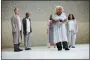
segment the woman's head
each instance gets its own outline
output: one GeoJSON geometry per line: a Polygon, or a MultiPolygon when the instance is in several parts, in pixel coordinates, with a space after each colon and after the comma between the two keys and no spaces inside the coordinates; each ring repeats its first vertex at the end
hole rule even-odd
{"type": "Polygon", "coordinates": [[[60,15],[63,11],[63,7],[61,6],[56,6],[55,10],[58,15],[60,15]]]}
{"type": "Polygon", "coordinates": [[[73,14],[69,14],[68,16],[68,20],[74,20],[75,19],[73,14]]]}

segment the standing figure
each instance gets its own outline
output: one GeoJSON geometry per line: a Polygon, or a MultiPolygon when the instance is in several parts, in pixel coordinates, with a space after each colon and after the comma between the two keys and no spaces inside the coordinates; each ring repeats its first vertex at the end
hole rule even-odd
{"type": "Polygon", "coordinates": [[[68,38],[69,42],[67,43],[69,43],[69,47],[75,48],[76,35],[78,31],[76,19],[74,18],[73,14],[69,14],[68,17],[68,38]]]}
{"type": "Polygon", "coordinates": [[[30,45],[30,34],[32,31],[31,23],[31,19],[29,17],[30,15],[28,11],[26,14],[26,16],[22,21],[23,25],[23,29],[24,39],[25,46],[25,50],[31,50],[30,45]]]}
{"type": "Polygon", "coordinates": [[[22,37],[22,23],[19,16],[19,9],[17,8],[14,9],[14,14],[11,18],[12,29],[13,41],[14,47],[14,51],[17,52],[18,52],[23,50],[19,48],[22,37]]]}
{"type": "Polygon", "coordinates": [[[51,20],[50,20],[48,25],[48,29],[49,39],[49,49],[50,47],[50,46],[54,46],[54,49],[56,45],[55,44],[53,38],[53,25],[51,20]]]}
{"type": "Polygon", "coordinates": [[[52,22],[54,30],[54,35],[53,33],[54,37],[54,41],[56,44],[58,51],[62,50],[62,48],[63,46],[63,49],[68,50],[69,50],[68,45],[68,43],[66,31],[66,27],[65,23],[67,20],[66,21],[66,16],[64,12],[63,11],[63,7],[61,6],[57,6],[55,10],[56,12],[50,16],[50,20],[52,20],[52,22]]]}

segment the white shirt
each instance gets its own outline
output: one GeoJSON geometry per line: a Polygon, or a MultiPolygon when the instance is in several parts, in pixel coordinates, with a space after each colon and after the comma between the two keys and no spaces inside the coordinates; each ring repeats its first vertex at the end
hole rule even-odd
{"type": "Polygon", "coordinates": [[[76,32],[77,28],[76,20],[69,20],[68,23],[68,27],[69,31],[73,31],[76,32]]]}
{"type": "Polygon", "coordinates": [[[17,14],[16,16],[18,21],[19,27],[19,31],[21,31],[21,21],[19,16],[17,14]]]}
{"type": "Polygon", "coordinates": [[[30,30],[30,23],[29,18],[26,18],[27,24],[27,31],[29,34],[30,30]]]}

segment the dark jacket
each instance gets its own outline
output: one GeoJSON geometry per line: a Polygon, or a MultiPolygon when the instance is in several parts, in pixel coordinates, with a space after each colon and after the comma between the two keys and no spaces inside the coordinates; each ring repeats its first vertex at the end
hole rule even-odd
{"type": "MultiPolygon", "coordinates": [[[[23,32],[25,36],[27,33],[27,28],[25,27],[27,27],[26,16],[22,21],[23,27],[23,32]]],[[[29,17],[30,25],[30,32],[29,33],[33,32],[32,31],[31,23],[31,19],[29,17]]]]}

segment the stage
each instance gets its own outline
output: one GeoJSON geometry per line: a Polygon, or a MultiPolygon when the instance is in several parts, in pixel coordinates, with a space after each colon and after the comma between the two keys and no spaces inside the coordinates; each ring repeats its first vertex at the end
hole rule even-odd
{"type": "Polygon", "coordinates": [[[61,51],[57,51],[57,49],[53,47],[49,48],[46,46],[41,46],[31,47],[33,49],[31,50],[26,51],[23,47],[22,49],[24,50],[20,52],[13,52],[13,48],[10,48],[2,49],[2,59],[89,59],[89,44],[77,44],[75,48],[70,48],[70,50],[68,51],[63,50],[61,51]]]}

